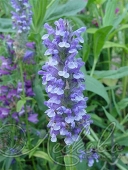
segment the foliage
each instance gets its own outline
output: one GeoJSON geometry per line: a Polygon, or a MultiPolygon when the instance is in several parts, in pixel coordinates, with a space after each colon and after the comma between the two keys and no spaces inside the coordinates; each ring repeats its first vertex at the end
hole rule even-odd
{"type": "MultiPolygon", "coordinates": [[[[44,169],[49,170],[82,170],[86,169],[97,170],[113,169],[126,170],[128,169],[128,102],[128,11],[128,0],[43,0],[29,0],[32,7],[33,16],[30,30],[28,36],[20,40],[16,36],[16,31],[12,29],[12,23],[11,14],[12,8],[9,0],[6,1],[0,0],[0,56],[5,56],[7,59],[12,57],[7,44],[9,35],[13,39],[24,45],[23,43],[26,38],[28,42],[34,42],[35,46],[33,50],[29,49],[34,55],[34,62],[37,64],[21,62],[21,59],[14,57],[15,61],[19,68],[19,70],[13,70],[11,75],[3,76],[1,74],[0,81],[1,85],[17,88],[19,82],[25,83],[26,81],[23,75],[23,71],[27,73],[26,79],[32,81],[32,88],[34,95],[30,96],[26,96],[25,92],[20,94],[20,97],[14,96],[15,100],[12,107],[14,112],[21,112],[24,106],[26,111],[29,105],[31,111],[39,115],[37,124],[27,121],[28,117],[24,116],[19,124],[26,134],[26,139],[23,141],[25,145],[16,155],[8,155],[8,148],[2,145],[4,140],[9,146],[13,146],[14,139],[13,141],[9,136],[2,136],[7,133],[3,128],[4,125],[13,124],[14,120],[10,117],[0,121],[1,128],[0,131],[0,164],[1,170],[13,170],[17,169],[24,170],[40,170],[44,169]],[[87,107],[87,111],[93,121],[93,124],[91,124],[90,135],[86,135],[83,129],[80,135],[81,140],[70,148],[65,146],[61,138],[55,143],[51,143],[47,126],[48,122],[48,119],[45,113],[46,109],[47,109],[43,102],[49,99],[42,85],[41,80],[37,73],[48,59],[43,55],[46,50],[42,43],[41,39],[45,32],[43,25],[47,22],[52,25],[59,18],[68,19],[73,26],[73,30],[77,29],[83,26],[87,29],[83,36],[85,42],[82,49],[80,56],[86,64],[81,69],[85,76],[86,82],[85,80],[86,89],[83,94],[88,97],[87,107]],[[99,162],[95,162],[93,167],[88,167],[86,160],[80,163],[78,156],[78,149],[83,147],[85,150],[94,149],[99,155],[99,162]],[[7,150],[6,154],[3,153],[7,150]]],[[[15,147],[18,148],[20,140],[15,147]]],[[[2,105],[2,101],[0,100],[0,108],[2,105]]],[[[10,135],[16,135],[15,132],[10,135]]]]}

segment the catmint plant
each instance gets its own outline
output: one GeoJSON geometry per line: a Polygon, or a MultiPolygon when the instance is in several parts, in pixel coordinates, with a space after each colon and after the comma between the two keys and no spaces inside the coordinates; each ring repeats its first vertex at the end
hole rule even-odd
{"type": "Polygon", "coordinates": [[[23,61],[29,64],[34,64],[34,62],[33,57],[35,53],[35,49],[34,45],[30,45],[28,48],[28,45],[29,43],[33,43],[34,44],[33,42],[30,42],[28,43],[28,35],[30,28],[30,27],[32,20],[32,14],[31,5],[30,5],[28,0],[11,0],[11,6],[13,7],[13,11],[11,11],[13,24],[13,29],[17,31],[16,32],[17,37],[13,44],[13,47],[15,51],[16,57],[16,61],[20,59],[23,59],[23,61]]]}
{"type": "Polygon", "coordinates": [[[44,102],[48,109],[46,112],[49,118],[48,126],[50,129],[51,142],[56,142],[59,136],[63,137],[66,144],[69,145],[78,140],[80,132],[84,129],[88,135],[90,124],[93,122],[90,119],[90,115],[87,114],[85,108],[87,107],[86,104],[88,98],[83,96],[83,92],[85,89],[84,79],[84,75],[80,70],[84,63],[81,58],[78,58],[78,51],[81,50],[82,46],[81,44],[84,43],[84,39],[82,38],[81,33],[85,32],[86,28],[82,27],[75,31],[74,32],[68,21],[63,19],[59,19],[58,21],[55,21],[55,29],[47,23],[43,26],[47,30],[47,34],[43,35],[42,40],[43,40],[43,44],[47,49],[44,55],[49,57],[48,61],[42,66],[42,70],[37,73],[42,76],[42,84],[46,86],[46,91],[50,100],[44,102]]]}

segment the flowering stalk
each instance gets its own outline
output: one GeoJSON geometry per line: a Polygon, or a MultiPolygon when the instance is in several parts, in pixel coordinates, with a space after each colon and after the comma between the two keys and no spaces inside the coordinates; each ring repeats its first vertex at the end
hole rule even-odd
{"type": "Polygon", "coordinates": [[[79,135],[83,128],[85,128],[87,133],[89,133],[89,127],[92,122],[90,119],[90,115],[86,114],[86,109],[85,111],[86,105],[87,97],[84,97],[83,92],[86,89],[83,83],[84,79],[84,74],[79,70],[84,64],[81,58],[76,58],[78,51],[83,47],[79,44],[84,42],[83,38],[81,37],[81,33],[85,31],[85,26],[73,32],[71,27],[68,21],[60,19],[55,22],[56,28],[54,29],[46,23],[44,26],[48,33],[42,37],[43,43],[47,49],[44,55],[51,56],[48,62],[43,66],[41,71],[38,72],[39,75],[42,75],[43,84],[46,85],[46,91],[48,94],[49,100],[44,102],[48,109],[46,112],[49,118],[48,126],[50,129],[51,141],[56,142],[59,136],[63,137],[66,144],[69,145],[78,140],[79,135]]]}
{"type": "Polygon", "coordinates": [[[13,8],[14,10],[16,10],[11,12],[12,16],[13,24],[13,29],[16,29],[19,34],[28,32],[30,28],[30,26],[32,19],[32,14],[31,7],[28,1],[29,0],[11,0],[11,4],[13,8]]]}
{"type": "Polygon", "coordinates": [[[35,53],[35,44],[32,42],[28,43],[27,41],[28,33],[30,29],[30,27],[32,20],[32,14],[31,7],[28,0],[11,0],[11,4],[14,10],[14,11],[11,12],[12,16],[13,24],[13,29],[17,30],[16,31],[16,39],[13,43],[13,47],[15,51],[16,57],[16,61],[20,59],[21,58],[23,58],[23,61],[29,64],[29,63],[33,63],[34,65],[34,61],[29,59],[32,59],[35,53]]]}

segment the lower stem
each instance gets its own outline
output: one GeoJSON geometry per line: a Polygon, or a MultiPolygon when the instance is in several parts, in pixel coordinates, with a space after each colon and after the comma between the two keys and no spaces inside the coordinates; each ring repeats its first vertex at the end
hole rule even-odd
{"type": "MultiPolygon", "coordinates": [[[[30,150],[30,143],[31,145],[30,139],[29,128],[28,117],[26,109],[26,104],[24,105],[25,111],[25,119],[27,132],[28,142],[28,147],[30,150]]],[[[20,60],[19,63],[20,71],[22,84],[23,94],[23,98],[25,98],[26,97],[25,92],[25,88],[23,74],[22,62],[20,60]]],[[[32,157],[32,162],[34,170],[36,170],[36,168],[35,163],[33,158],[32,157]]]]}
{"type": "Polygon", "coordinates": [[[19,159],[20,158],[16,158],[17,161],[19,165],[19,170],[23,170],[22,167],[21,163],[19,159]]]}
{"type": "MultiPolygon", "coordinates": [[[[123,88],[122,95],[122,99],[124,99],[127,93],[127,87],[128,83],[126,82],[128,82],[128,78],[126,75],[123,79],[123,88]]],[[[128,61],[126,60],[128,60],[125,55],[127,54],[124,52],[123,53],[122,61],[123,60],[122,62],[122,66],[127,66],[128,65],[128,61]]],[[[126,111],[124,108],[123,114],[124,112],[124,118],[126,115],[126,111]]]]}
{"type": "Polygon", "coordinates": [[[96,63],[98,62],[94,61],[93,65],[90,76],[92,77],[96,66],[96,63]]]}
{"type": "MultiPolygon", "coordinates": [[[[23,92],[23,97],[24,99],[26,95],[25,94],[25,88],[23,74],[23,70],[21,60],[19,63],[21,77],[22,86],[23,92]]],[[[29,143],[30,145],[30,141],[29,130],[28,117],[26,110],[26,105],[24,106],[25,108],[25,120],[26,124],[27,134],[29,143]]]]}

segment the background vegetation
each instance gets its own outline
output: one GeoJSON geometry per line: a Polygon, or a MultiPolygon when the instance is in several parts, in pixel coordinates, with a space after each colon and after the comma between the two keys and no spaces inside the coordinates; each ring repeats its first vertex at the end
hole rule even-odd
{"type": "MultiPolygon", "coordinates": [[[[87,169],[98,170],[115,170],[128,170],[128,164],[128,106],[128,0],[48,0],[29,0],[30,4],[32,5],[33,17],[31,28],[27,39],[31,42],[35,42],[35,53],[34,58],[37,64],[33,65],[23,64],[23,71],[27,72],[30,78],[34,77],[32,86],[35,94],[34,98],[29,99],[32,106],[38,114],[39,122],[36,124],[29,123],[28,127],[29,133],[29,140],[26,141],[27,145],[21,152],[21,156],[11,157],[0,155],[0,170],[14,170],[18,169],[23,170],[43,170],[41,169],[52,170],[83,170],[87,169]],[[87,111],[91,116],[93,123],[91,126],[91,134],[87,136],[82,133],[82,138],[81,142],[86,148],[92,145],[94,149],[98,147],[98,152],[100,156],[98,163],[95,163],[93,167],[88,168],[86,160],[71,167],[65,165],[72,163],[71,156],[67,156],[61,149],[65,146],[60,139],[61,144],[55,153],[52,148],[56,145],[49,141],[48,137],[44,137],[48,132],[47,126],[48,120],[45,113],[46,107],[43,103],[47,99],[47,95],[41,82],[41,78],[36,74],[47,60],[44,56],[45,47],[42,44],[41,38],[45,32],[43,25],[46,22],[52,25],[58,18],[63,18],[68,19],[73,26],[73,30],[86,26],[86,31],[83,36],[85,41],[80,56],[86,64],[82,69],[85,75],[86,83],[86,89],[85,94],[88,98],[87,106],[87,111]]],[[[0,33],[6,38],[9,34],[13,40],[15,37],[15,32],[12,28],[12,21],[10,12],[12,8],[9,0],[0,0],[0,33]]],[[[12,84],[16,87],[19,80],[19,72],[15,71],[11,76],[1,76],[0,81],[1,85],[7,85],[12,84]]],[[[7,39],[0,38],[0,56],[10,57],[7,48],[7,39]]],[[[16,108],[19,112],[28,99],[24,97],[19,99],[16,104],[16,108]]],[[[6,125],[7,121],[1,121],[1,126],[6,125]]],[[[75,152],[78,146],[76,143],[74,151],[75,152]]],[[[11,119],[9,123],[13,123],[11,119]]]]}

